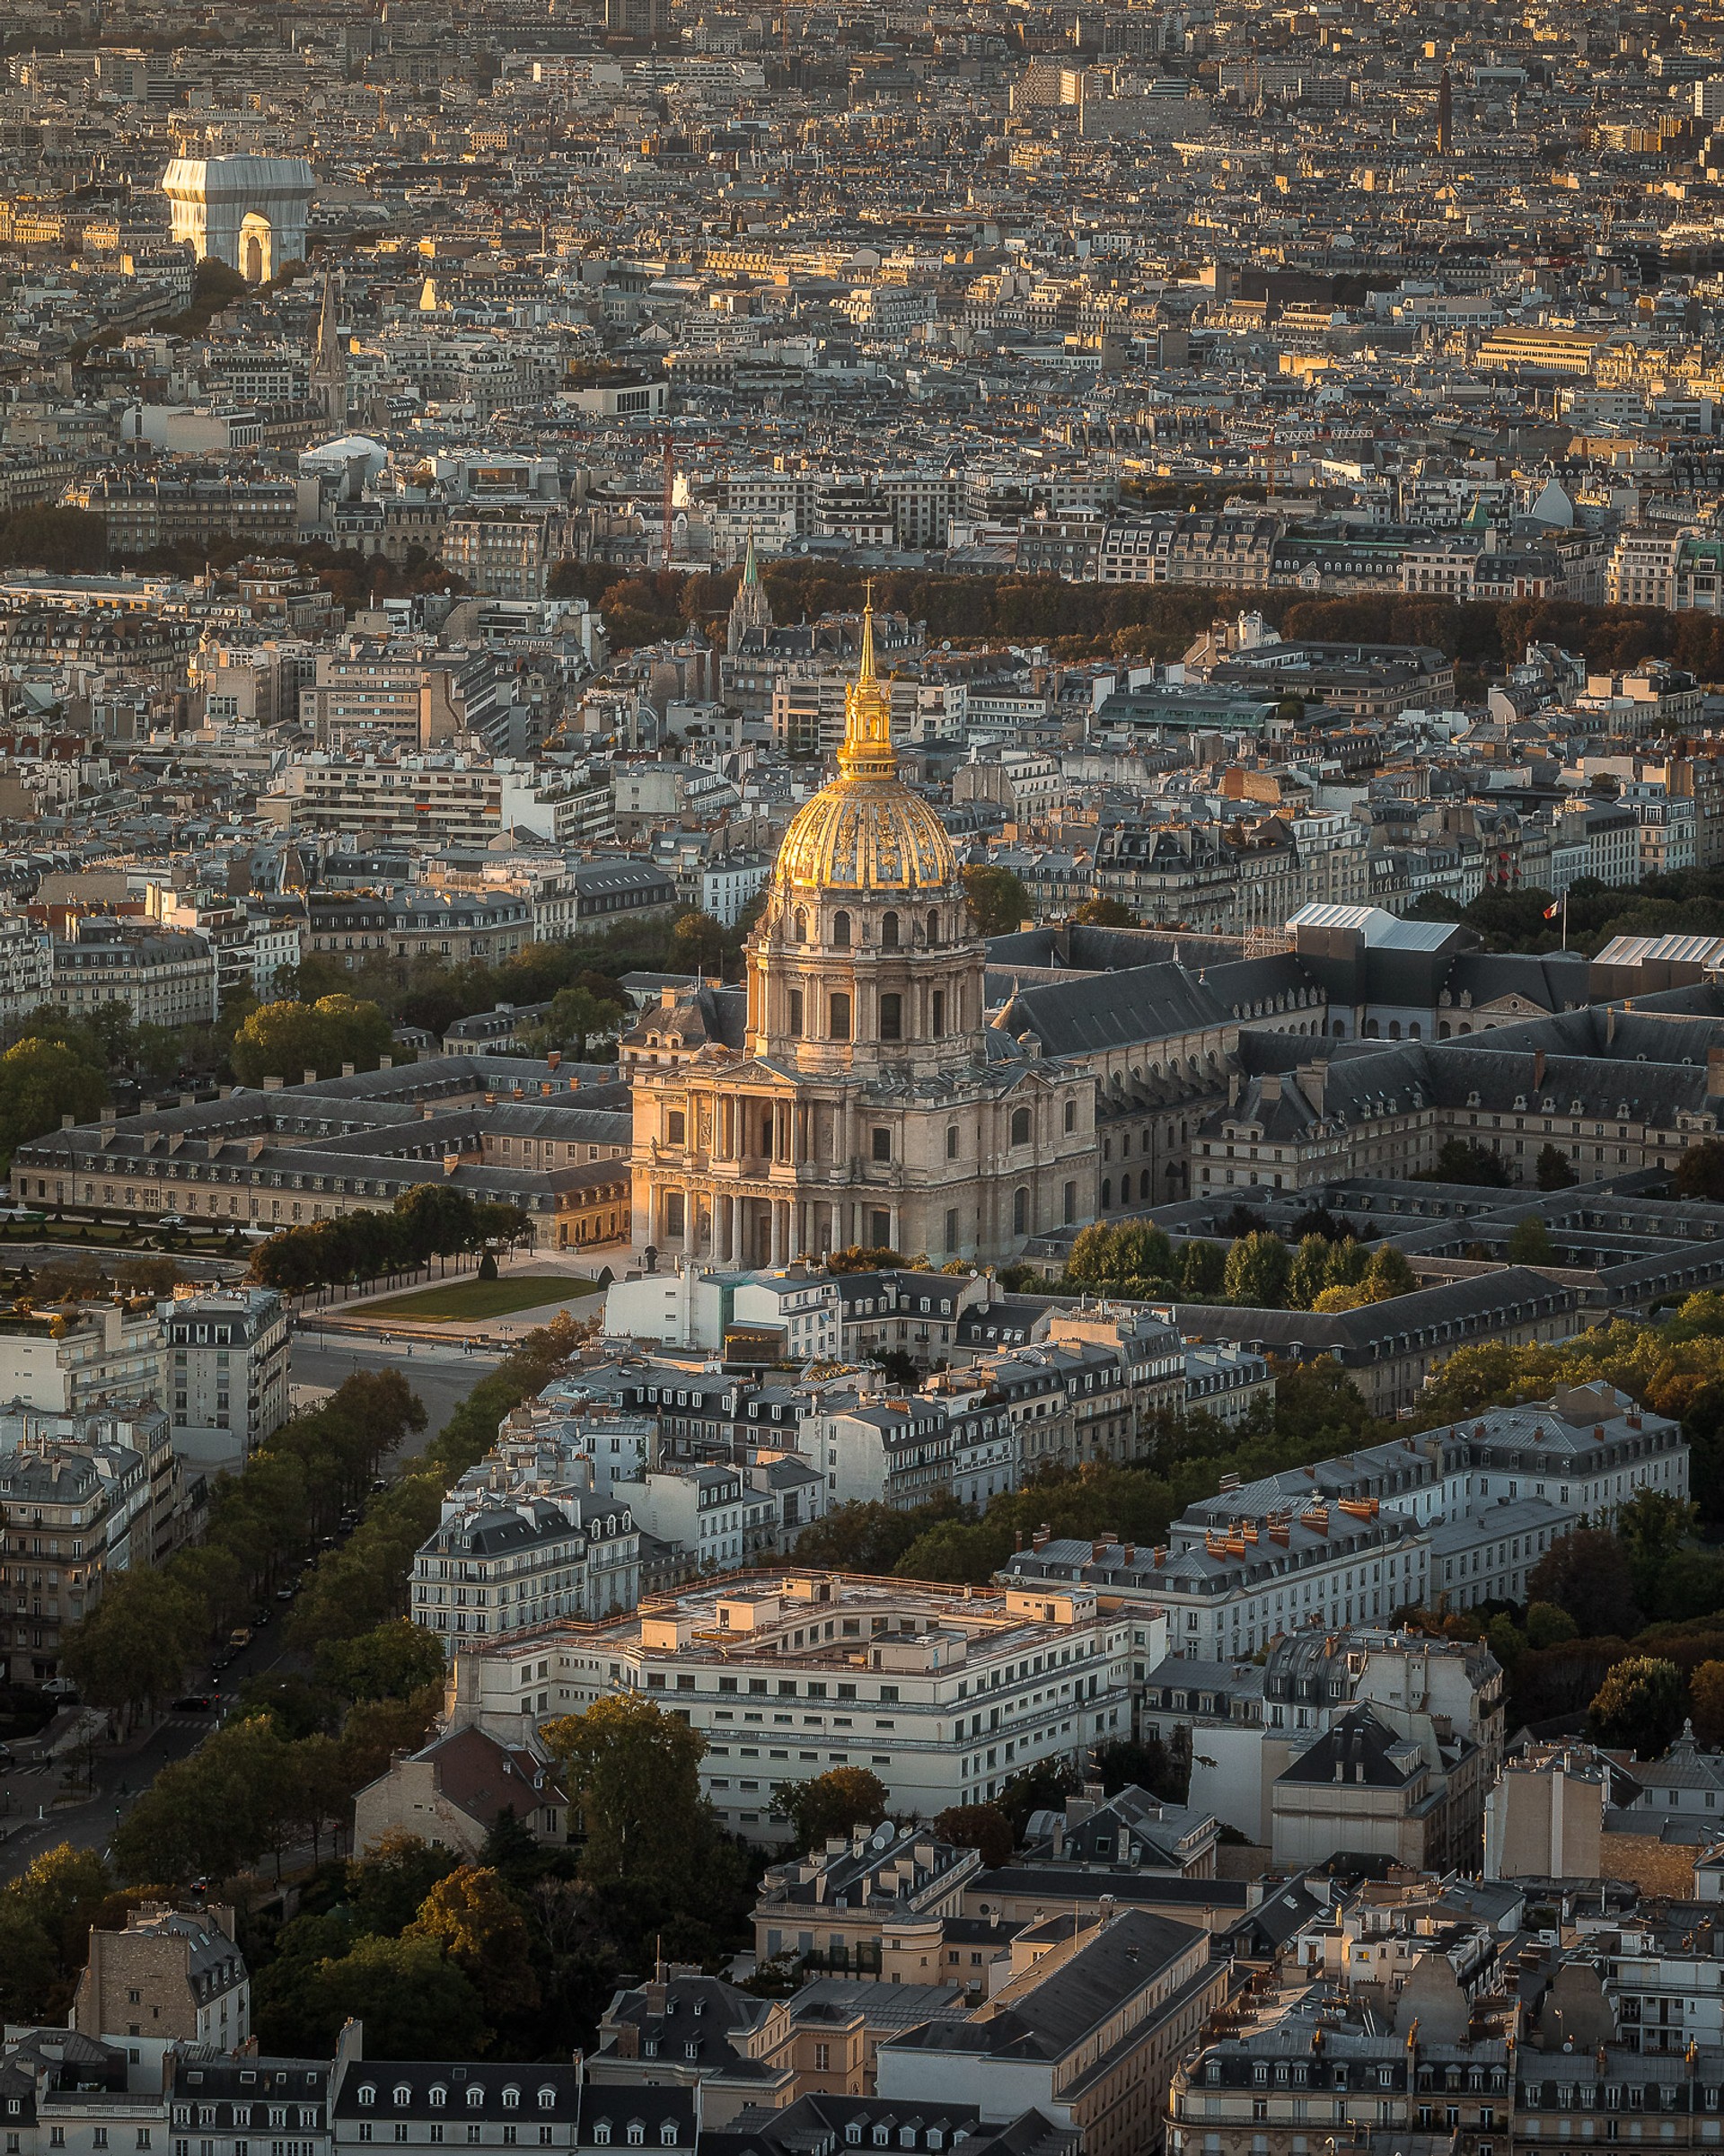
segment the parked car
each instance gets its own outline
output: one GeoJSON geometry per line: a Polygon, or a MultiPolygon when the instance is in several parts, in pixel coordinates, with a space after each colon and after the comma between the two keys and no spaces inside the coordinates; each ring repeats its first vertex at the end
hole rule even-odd
{"type": "Polygon", "coordinates": [[[216,1703],[210,1695],[190,1694],[173,1700],[172,1708],[174,1712],[182,1712],[205,1713],[214,1712],[216,1703]]]}
{"type": "Polygon", "coordinates": [[[251,1646],[253,1635],[251,1630],[246,1626],[238,1626],[230,1632],[228,1644],[230,1649],[238,1651],[251,1646]]]}

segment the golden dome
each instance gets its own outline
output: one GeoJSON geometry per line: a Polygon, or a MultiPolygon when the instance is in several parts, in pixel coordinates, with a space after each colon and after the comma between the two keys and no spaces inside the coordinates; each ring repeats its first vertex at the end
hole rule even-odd
{"type": "Polygon", "coordinates": [[[876,677],[870,602],[865,608],[860,663],[857,681],[846,692],[846,733],[838,757],[840,777],[804,805],[787,830],[778,858],[777,873],[780,884],[812,890],[937,889],[955,883],[960,870],[948,832],[933,809],[901,782],[890,734],[890,696],[876,677]]]}

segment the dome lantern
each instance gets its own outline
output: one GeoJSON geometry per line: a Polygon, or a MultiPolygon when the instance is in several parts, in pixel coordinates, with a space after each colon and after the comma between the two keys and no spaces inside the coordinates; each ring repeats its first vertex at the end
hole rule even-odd
{"type": "Polygon", "coordinates": [[[959,881],[958,861],[949,836],[934,808],[902,783],[891,735],[891,694],[877,677],[870,594],[863,617],[858,678],[846,691],[846,731],[838,754],[839,778],[806,803],[791,823],[778,854],[777,881],[780,892],[946,890],[959,881]]]}

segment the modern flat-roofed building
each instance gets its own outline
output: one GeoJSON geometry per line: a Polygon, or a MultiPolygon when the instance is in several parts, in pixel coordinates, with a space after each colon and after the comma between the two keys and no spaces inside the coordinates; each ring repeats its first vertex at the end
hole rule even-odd
{"type": "Polygon", "coordinates": [[[456,1650],[450,1700],[452,1726],[478,1725],[505,1742],[523,1743],[542,1719],[576,1712],[611,1692],[631,1693],[685,1715],[707,1741],[700,1782],[726,1826],[755,1842],[782,1841],[786,1830],[771,1815],[771,1789],[849,1764],[867,1768],[886,1786],[893,1808],[930,1817],[950,1806],[989,1801],[1013,1775],[1033,1765],[1083,1763],[1093,1747],[1127,1734],[1133,1621],[1103,1615],[1094,1589],[1035,1580],[983,1592],[805,1570],[695,1588],[608,1624],[557,1624],[456,1650]]]}

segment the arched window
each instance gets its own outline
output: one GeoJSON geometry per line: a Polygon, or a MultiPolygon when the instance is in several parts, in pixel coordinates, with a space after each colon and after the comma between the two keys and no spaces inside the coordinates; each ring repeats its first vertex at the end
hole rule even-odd
{"type": "Polygon", "coordinates": [[[1104,1179],[1100,1190],[1100,1209],[1104,1211],[1110,1208],[1112,1201],[1112,1185],[1111,1179],[1104,1179]]]}
{"type": "Polygon", "coordinates": [[[1031,1132],[1030,1111],[1025,1107],[1020,1107],[1013,1112],[1010,1127],[1011,1142],[1015,1145],[1029,1143],[1031,1132]]]}
{"type": "Polygon", "coordinates": [[[1151,1178],[1149,1170],[1146,1168],[1141,1173],[1139,1180],[1139,1196],[1142,1201],[1148,1201],[1151,1195],[1151,1178]]]}
{"type": "Polygon", "coordinates": [[[406,2107],[411,2100],[411,2090],[407,2084],[397,2084],[392,2092],[394,2104],[398,2107],[406,2107]]]}
{"type": "Polygon", "coordinates": [[[931,911],[928,916],[927,931],[927,939],[929,946],[937,946],[941,942],[939,916],[937,911],[931,911]]]}
{"type": "MultiPolygon", "coordinates": [[[[900,1042],[902,1037],[902,997],[896,993],[885,993],[880,997],[879,1036],[882,1042],[900,1042]]],[[[889,915],[888,920],[896,919],[889,915]]]]}
{"type": "Polygon", "coordinates": [[[429,2091],[429,2102],[435,2108],[444,2108],[446,2102],[446,2090],[441,2085],[434,2085],[429,2091]]]}
{"type": "Polygon", "coordinates": [[[1064,1109],[1064,1130],[1069,1134],[1074,1132],[1077,1127],[1077,1104],[1075,1100],[1067,1100],[1064,1109]]]}
{"type": "Polygon", "coordinates": [[[538,2092],[538,2099],[540,2109],[548,2111],[554,2109],[556,2101],[556,2091],[552,2086],[546,2085],[541,2087],[538,2092]]]}
{"type": "Polygon", "coordinates": [[[851,928],[850,918],[848,912],[840,911],[834,916],[832,939],[835,947],[849,948],[851,944],[851,928]]]}
{"type": "Polygon", "coordinates": [[[848,993],[835,992],[830,997],[830,1038],[836,1042],[847,1042],[850,1039],[851,1014],[850,998],[848,993]]]}
{"type": "Polygon", "coordinates": [[[883,949],[894,950],[900,947],[900,930],[899,917],[895,911],[888,911],[883,916],[881,940],[883,949]]]}
{"type": "Polygon", "coordinates": [[[796,941],[802,943],[807,941],[807,916],[805,909],[797,908],[794,916],[794,934],[796,941]]]}
{"type": "MultiPolygon", "coordinates": [[[[482,2084],[476,2082],[470,2084],[467,2094],[467,2099],[470,2108],[478,2108],[483,2105],[485,2099],[485,2091],[482,2084]]],[[[680,1197],[681,1193],[675,1193],[680,1197]]]]}
{"type": "Polygon", "coordinates": [[[1020,1186],[1015,1191],[1013,1201],[1013,1231],[1016,1236],[1028,1233],[1029,1208],[1029,1193],[1026,1187],[1020,1186]]]}
{"type": "Polygon", "coordinates": [[[937,989],[932,991],[930,999],[930,1031],[933,1037],[937,1039],[944,1038],[946,1028],[946,995],[943,990],[937,989]]]}
{"type": "Polygon", "coordinates": [[[361,2106],[370,2106],[375,2102],[375,2085],[367,2083],[361,2085],[358,2090],[358,2100],[361,2106]]]}

